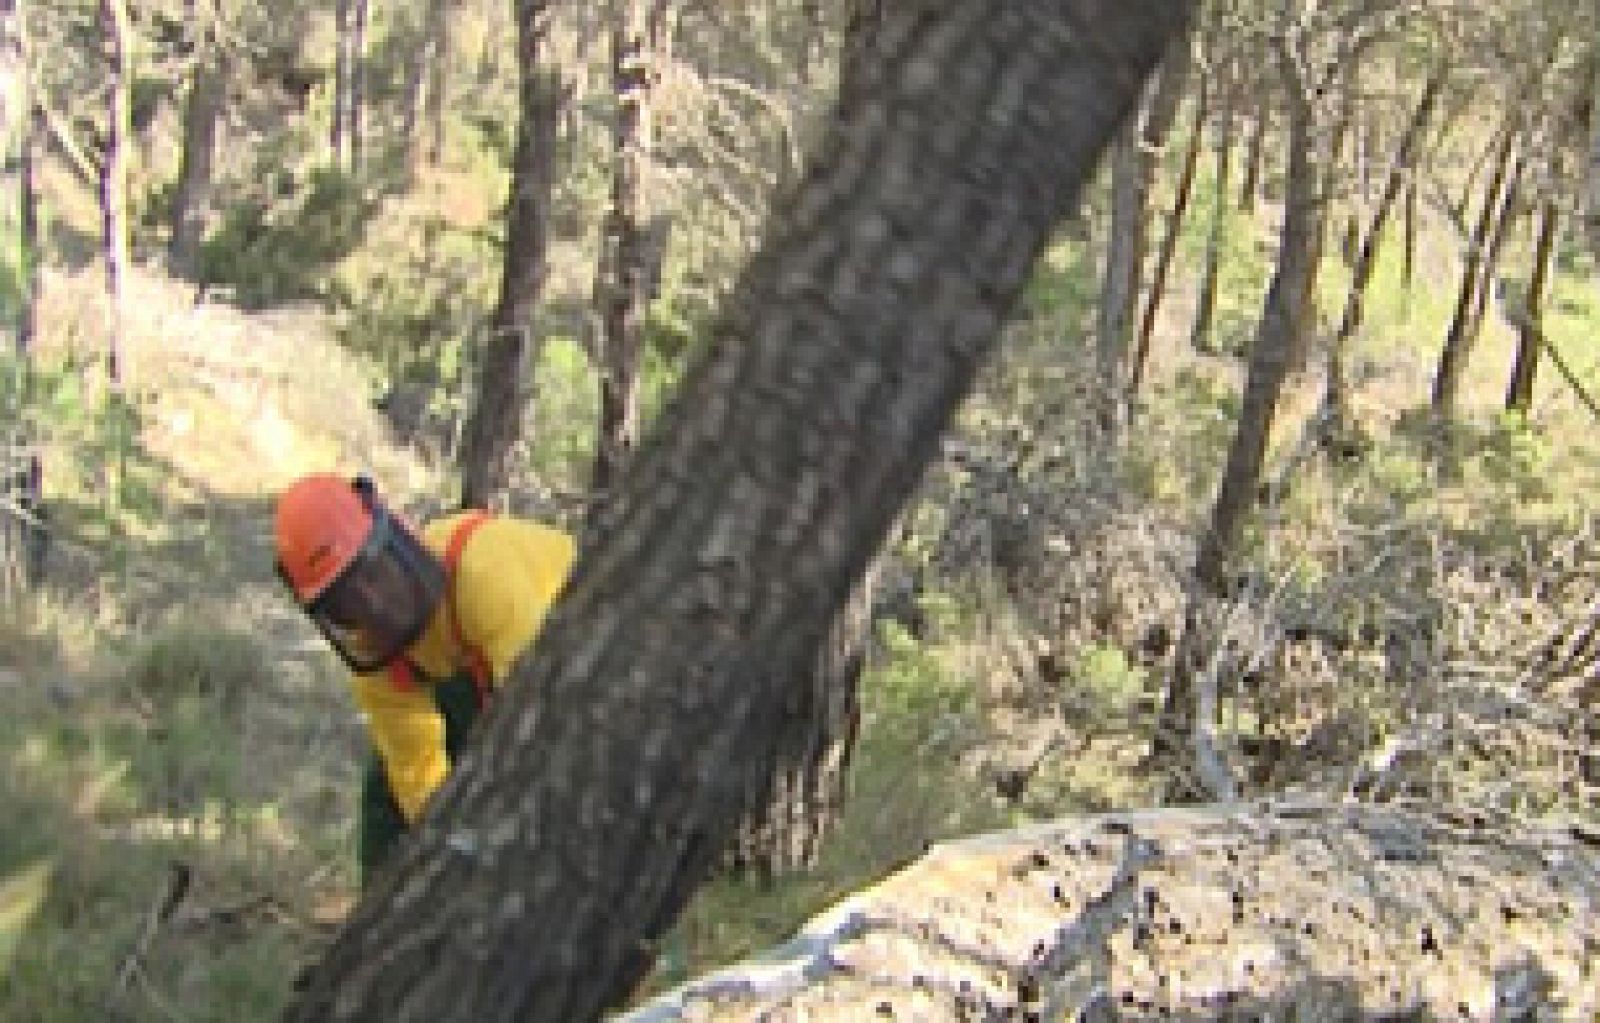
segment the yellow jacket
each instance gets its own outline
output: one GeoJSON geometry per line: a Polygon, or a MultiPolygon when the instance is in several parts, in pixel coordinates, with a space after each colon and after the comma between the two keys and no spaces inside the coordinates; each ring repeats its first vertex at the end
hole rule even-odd
{"type": "MultiPolygon", "coordinates": [[[[387,672],[353,675],[354,692],[397,802],[408,821],[414,821],[449,770],[444,721],[427,689],[429,679],[446,679],[470,668],[470,655],[455,645],[447,608],[453,593],[463,644],[477,648],[489,665],[492,686],[498,686],[522,651],[530,645],[565,581],[575,557],[574,541],[566,533],[529,521],[496,516],[484,521],[467,537],[446,594],[420,638],[407,650],[408,659],[428,677],[409,689],[398,685],[387,672]]],[[[442,559],[456,526],[470,513],[458,513],[429,522],[420,530],[423,543],[442,559]]]]}

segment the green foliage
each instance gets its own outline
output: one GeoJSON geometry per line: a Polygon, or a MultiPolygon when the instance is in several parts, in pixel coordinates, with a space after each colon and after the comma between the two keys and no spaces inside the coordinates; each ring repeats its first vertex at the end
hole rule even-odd
{"type": "Polygon", "coordinates": [[[234,716],[250,693],[270,683],[271,651],[256,637],[216,620],[183,616],[157,629],[138,642],[130,658],[126,678],[131,691],[164,709],[192,699],[206,701],[228,717],[234,716]]]}
{"type": "Polygon", "coordinates": [[[1124,714],[1145,693],[1148,681],[1147,671],[1131,662],[1121,648],[1111,644],[1100,643],[1086,647],[1079,652],[1073,674],[1075,682],[1096,707],[1109,715],[1124,714]]]}
{"type": "Polygon", "coordinates": [[[44,859],[0,879],[0,981],[7,974],[29,924],[42,905],[49,889],[52,866],[50,861],[44,859]]]}
{"type": "Polygon", "coordinates": [[[356,248],[379,204],[376,194],[359,181],[332,167],[314,167],[302,178],[286,168],[273,172],[270,187],[228,205],[218,228],[203,242],[200,273],[207,283],[231,286],[238,302],[247,307],[259,308],[282,302],[324,297],[327,287],[324,277],[333,264],[356,248]]]}

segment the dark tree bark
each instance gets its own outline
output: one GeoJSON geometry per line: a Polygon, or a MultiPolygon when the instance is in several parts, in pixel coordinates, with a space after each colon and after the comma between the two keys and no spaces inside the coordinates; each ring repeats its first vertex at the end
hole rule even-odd
{"type": "Polygon", "coordinates": [[[1561,213],[1559,204],[1548,198],[1542,203],[1537,236],[1532,259],[1532,269],[1521,307],[1513,318],[1518,332],[1518,344],[1504,402],[1506,410],[1526,413],[1531,411],[1542,343],[1542,324],[1545,294],[1548,287],[1556,244],[1561,228],[1561,213]]]}
{"type": "Polygon", "coordinates": [[[226,78],[225,57],[217,38],[214,11],[200,12],[195,0],[187,0],[186,9],[192,62],[183,118],[183,142],[179,172],[170,214],[169,262],[177,275],[196,281],[199,275],[199,255],[210,205],[217,134],[224,103],[226,78]]]}
{"type": "Polygon", "coordinates": [[[853,754],[859,725],[859,682],[872,632],[872,611],[883,560],[881,554],[859,579],[830,627],[815,661],[779,687],[786,696],[776,734],[774,753],[775,767],[768,781],[753,792],[738,826],[730,857],[731,868],[765,878],[814,867],[825,839],[839,821],[844,807],[847,771],[853,754]]]}
{"type": "Polygon", "coordinates": [[[1268,138],[1271,126],[1271,105],[1263,98],[1256,107],[1244,161],[1244,171],[1239,190],[1238,207],[1245,212],[1253,212],[1256,207],[1265,165],[1268,138]]]}
{"type": "Polygon", "coordinates": [[[1214,635],[1205,605],[1229,594],[1228,568],[1259,487],[1266,447],[1282,389],[1307,320],[1319,255],[1318,235],[1322,225],[1321,162],[1323,154],[1316,149],[1311,92],[1297,79],[1291,55],[1279,54],[1285,82],[1287,175],[1284,213],[1275,272],[1269,286],[1251,352],[1241,411],[1208,526],[1202,538],[1194,569],[1199,591],[1192,597],[1153,744],[1157,756],[1170,757],[1193,736],[1199,718],[1197,676],[1205,659],[1202,653],[1214,635]]]}
{"type": "Polygon", "coordinates": [[[1379,243],[1401,190],[1415,175],[1416,149],[1448,77],[1448,70],[1442,66],[1429,77],[1398,144],[1375,209],[1354,254],[1351,265],[1352,278],[1339,324],[1329,346],[1327,374],[1322,404],[1329,430],[1342,434],[1347,425],[1349,402],[1345,357],[1346,346],[1360,328],[1364,317],[1364,302],[1376,265],[1379,243]]]}
{"type": "Polygon", "coordinates": [[[1206,81],[1202,80],[1196,94],[1188,138],[1174,191],[1174,197],[1146,292],[1145,302],[1136,334],[1128,390],[1129,401],[1136,399],[1141,388],[1159,310],[1165,295],[1179,240],[1188,212],[1199,155],[1202,148],[1210,96],[1206,81]]]}
{"type": "MultiPolygon", "coordinates": [[[[780,686],[788,695],[776,741],[773,774],[749,793],[729,854],[729,868],[759,877],[773,877],[813,866],[824,842],[843,812],[847,771],[854,749],[859,723],[859,681],[872,631],[872,614],[883,555],[860,577],[830,628],[816,660],[780,686]]],[[[882,0],[857,0],[847,24],[843,45],[851,61],[871,60],[884,21],[882,0]]]]}
{"type": "Polygon", "coordinates": [[[125,0],[101,0],[100,8],[107,72],[107,129],[100,184],[102,243],[108,314],[106,373],[113,387],[119,386],[122,378],[124,315],[124,285],[129,257],[129,229],[127,208],[128,154],[131,143],[131,70],[129,63],[131,29],[125,0]]]}
{"type": "Polygon", "coordinates": [[[549,0],[515,0],[518,38],[519,82],[519,120],[507,217],[507,239],[500,289],[481,363],[476,401],[466,428],[460,460],[463,505],[484,508],[503,496],[511,475],[510,459],[531,396],[532,374],[538,355],[538,341],[532,318],[546,278],[549,223],[555,172],[555,143],[566,94],[555,72],[543,66],[543,46],[548,32],[549,0]]]}
{"type": "Polygon", "coordinates": [[[1165,146],[1188,75],[1191,57],[1186,41],[1164,59],[1161,71],[1152,85],[1142,117],[1127,125],[1113,152],[1111,218],[1099,306],[1096,348],[1103,405],[1100,424],[1115,438],[1125,423],[1137,307],[1148,253],[1149,201],[1159,153],[1165,146]]]}
{"type": "Polygon", "coordinates": [[[1587,64],[1589,124],[1584,152],[1583,189],[1584,199],[1582,209],[1585,240],[1596,263],[1600,265],[1600,42],[1592,42],[1587,64]]]}
{"type": "Polygon", "coordinates": [[[666,246],[667,222],[663,219],[650,220],[642,195],[651,144],[651,90],[657,56],[663,50],[666,6],[663,0],[621,0],[614,4],[610,43],[615,110],[612,135],[613,161],[610,205],[603,223],[595,285],[598,318],[599,424],[591,485],[597,494],[612,487],[623,462],[638,442],[640,373],[648,306],[656,293],[666,246]]]}
{"type": "Polygon", "coordinates": [[[1481,209],[1468,243],[1455,307],[1433,381],[1431,405],[1435,413],[1445,417],[1453,414],[1459,397],[1460,387],[1481,329],[1482,317],[1501,243],[1514,216],[1522,162],[1517,150],[1515,129],[1507,127],[1494,151],[1493,170],[1485,190],[1481,209]]]}
{"type": "Polygon", "coordinates": [[[295,1020],[591,1021],[625,992],[648,963],[648,943],[670,926],[729,840],[750,779],[770,777],[788,684],[812,664],[837,612],[937,449],[938,440],[992,348],[1042,248],[1069,211],[1162,52],[1182,29],[1189,5],[1171,0],[1020,0],[992,6],[959,0],[921,0],[887,6],[879,61],[852,65],[817,161],[779,205],[765,243],[734,287],[704,351],[624,472],[537,649],[518,668],[395,863],[371,885],[289,1014],[295,1020]]]}

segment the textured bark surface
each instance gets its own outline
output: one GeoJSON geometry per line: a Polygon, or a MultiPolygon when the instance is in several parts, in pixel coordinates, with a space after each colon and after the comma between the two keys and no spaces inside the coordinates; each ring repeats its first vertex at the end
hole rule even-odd
{"type": "Polygon", "coordinates": [[[517,0],[519,116],[507,218],[507,238],[500,288],[481,365],[478,388],[461,453],[462,505],[485,508],[505,492],[510,474],[509,460],[531,396],[532,374],[538,352],[532,317],[545,283],[555,171],[555,142],[565,100],[564,89],[552,71],[543,66],[542,49],[548,30],[549,4],[546,0],[517,0]]]}
{"type": "Polygon", "coordinates": [[[533,657],[518,665],[464,757],[389,870],[373,882],[289,1014],[298,1020],[584,1021],[624,994],[648,962],[648,941],[669,926],[728,842],[750,779],[769,777],[786,684],[814,660],[829,625],[930,459],[1056,224],[1067,214],[1165,46],[1182,30],[1188,5],[1167,0],[917,0],[888,7],[875,61],[853,66],[817,161],[777,209],[766,242],[735,286],[702,357],[629,464],[533,657]]]}
{"type": "Polygon", "coordinates": [[[1464,1020],[1593,1020],[1600,1011],[1600,836],[1526,828],[1512,821],[1392,806],[1242,805],[1135,812],[1084,818],[940,845],[916,863],[818,917],[791,941],[757,959],[689,984],[623,1016],[617,1023],[708,1023],[756,1020],[1464,1020]]]}
{"type": "Polygon", "coordinates": [[[639,387],[648,307],[656,292],[666,245],[666,221],[649,222],[644,194],[652,131],[651,94],[658,56],[665,48],[666,12],[663,0],[633,0],[615,5],[611,32],[612,84],[616,108],[612,127],[613,159],[610,205],[603,223],[595,290],[598,315],[599,427],[591,486],[601,492],[612,486],[625,458],[639,442],[639,387]]]}
{"type": "Polygon", "coordinates": [[[184,103],[182,146],[179,172],[172,202],[170,221],[169,260],[175,273],[193,280],[199,276],[199,255],[209,213],[217,135],[226,96],[226,77],[223,51],[216,36],[213,12],[199,12],[193,0],[185,6],[193,62],[184,103]]]}

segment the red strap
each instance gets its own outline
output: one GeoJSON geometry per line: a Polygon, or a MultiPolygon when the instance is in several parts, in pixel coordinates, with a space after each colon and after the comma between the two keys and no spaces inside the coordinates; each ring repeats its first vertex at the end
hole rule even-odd
{"type": "MultiPolygon", "coordinates": [[[[456,570],[466,543],[472,533],[492,516],[486,511],[474,511],[466,515],[453,529],[443,559],[447,587],[446,604],[448,621],[454,646],[467,658],[467,666],[477,689],[480,708],[488,702],[492,673],[488,660],[477,646],[466,643],[462,634],[457,606],[455,580],[456,570]]],[[[411,692],[418,689],[418,673],[408,657],[399,657],[389,663],[386,670],[390,683],[396,691],[411,692]]]]}
{"type": "Polygon", "coordinates": [[[488,660],[477,646],[466,643],[461,630],[456,598],[455,580],[457,567],[467,541],[475,530],[492,517],[487,511],[469,512],[454,528],[443,559],[447,578],[447,613],[453,641],[457,649],[465,655],[478,692],[480,708],[487,704],[492,674],[488,660]]]}
{"type": "Polygon", "coordinates": [[[412,692],[418,689],[417,673],[409,658],[401,656],[391,660],[387,666],[386,670],[390,683],[395,690],[402,692],[412,692]]]}

